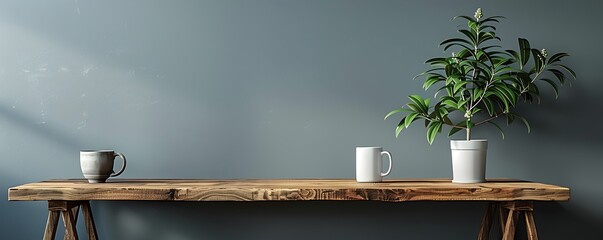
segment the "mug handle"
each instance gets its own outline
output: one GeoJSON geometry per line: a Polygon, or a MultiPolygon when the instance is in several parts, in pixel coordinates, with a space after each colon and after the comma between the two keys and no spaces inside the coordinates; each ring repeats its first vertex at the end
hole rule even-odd
{"type": "Polygon", "coordinates": [[[118,156],[123,160],[123,163],[121,169],[116,173],[114,173],[109,176],[114,177],[115,177],[121,174],[122,174],[126,167],[126,157],[122,154],[118,152],[115,152],[114,154],[114,158],[118,156]]]}
{"type": "Polygon", "coordinates": [[[381,154],[381,155],[385,155],[384,154],[388,156],[389,164],[388,170],[384,173],[381,173],[382,178],[384,176],[385,176],[389,175],[392,169],[392,157],[390,153],[391,152],[386,151],[382,151],[381,154]]]}

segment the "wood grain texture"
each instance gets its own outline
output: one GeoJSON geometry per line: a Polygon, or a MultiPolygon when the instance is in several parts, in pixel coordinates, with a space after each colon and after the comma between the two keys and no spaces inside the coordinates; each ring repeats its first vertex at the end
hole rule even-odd
{"type": "Polygon", "coordinates": [[[505,240],[514,240],[515,238],[516,228],[519,214],[518,210],[510,209],[508,215],[505,226],[505,228],[502,239],[505,240]]]}
{"type": "Polygon", "coordinates": [[[490,202],[487,207],[483,218],[482,221],[478,235],[478,240],[488,240],[490,235],[490,231],[494,216],[495,216],[495,212],[498,208],[498,204],[497,204],[490,202]]]}
{"type": "Polygon", "coordinates": [[[130,200],[173,201],[276,201],[299,200],[367,200],[392,202],[415,201],[521,201],[525,200],[542,201],[567,201],[570,197],[570,188],[535,182],[507,179],[492,179],[485,183],[465,184],[452,183],[449,179],[409,179],[389,180],[379,183],[358,183],[352,179],[266,179],[244,180],[196,180],[174,179],[112,179],[108,182],[92,184],[82,179],[73,179],[69,180],[52,180],[26,184],[9,189],[8,199],[12,201],[26,201],[41,200],[45,201],[130,200]]]}
{"type": "Polygon", "coordinates": [[[43,238],[45,240],[54,240],[55,238],[56,232],[57,230],[60,213],[59,211],[55,211],[49,210],[49,213],[47,222],[43,238]]]}
{"type": "MultiPolygon", "coordinates": [[[[70,210],[68,210],[73,218],[73,223],[74,227],[77,223],[79,214],[80,205],[75,205],[77,206],[73,206],[70,210]]],[[[65,232],[64,236],[66,237],[63,239],[71,239],[70,229],[73,227],[66,224],[68,223],[64,221],[65,232]]],[[[65,218],[65,216],[62,217],[65,218]]]]}
{"type": "Polygon", "coordinates": [[[62,214],[65,227],[65,233],[64,240],[78,240],[79,238],[77,234],[76,223],[73,215],[73,211],[69,210],[65,210],[67,211],[62,211],[62,214]]]}
{"type": "Polygon", "coordinates": [[[524,211],[525,221],[526,225],[527,237],[528,240],[538,240],[538,237],[535,224],[533,213],[533,211],[524,211]]]}
{"type": "Polygon", "coordinates": [[[85,201],[82,205],[82,212],[83,214],[89,240],[98,240],[97,233],[91,209],[89,202],[85,201]]]}

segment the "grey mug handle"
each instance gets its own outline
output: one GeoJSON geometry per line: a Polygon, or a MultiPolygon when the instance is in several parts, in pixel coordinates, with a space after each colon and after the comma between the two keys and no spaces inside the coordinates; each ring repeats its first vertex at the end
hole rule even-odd
{"type": "Polygon", "coordinates": [[[121,174],[122,174],[126,167],[126,158],[123,154],[118,152],[114,152],[114,158],[118,156],[123,160],[123,163],[121,168],[117,173],[113,173],[109,176],[111,177],[115,177],[120,175],[121,174]]]}

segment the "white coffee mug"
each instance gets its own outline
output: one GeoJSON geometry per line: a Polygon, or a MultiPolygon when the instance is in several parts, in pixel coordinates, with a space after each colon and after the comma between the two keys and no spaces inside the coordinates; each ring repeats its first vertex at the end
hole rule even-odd
{"type": "Polygon", "coordinates": [[[112,150],[81,150],[80,153],[80,163],[82,172],[85,178],[91,183],[102,183],[106,181],[109,177],[114,177],[119,175],[125,170],[126,166],[126,159],[124,155],[120,153],[116,152],[112,150]],[[118,155],[122,160],[122,166],[120,170],[116,174],[113,169],[114,165],[114,160],[118,155]]]}
{"type": "Polygon", "coordinates": [[[383,151],[383,147],[356,147],[356,178],[357,182],[381,182],[383,177],[389,175],[391,171],[392,167],[392,158],[391,154],[387,151],[383,151]],[[382,173],[382,155],[388,155],[389,165],[388,170],[384,173],[382,173]]]}

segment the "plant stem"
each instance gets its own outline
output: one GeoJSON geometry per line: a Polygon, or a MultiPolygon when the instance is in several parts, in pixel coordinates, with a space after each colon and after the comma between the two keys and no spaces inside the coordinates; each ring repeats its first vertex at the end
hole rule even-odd
{"type": "Polygon", "coordinates": [[[488,122],[494,119],[499,117],[499,116],[497,113],[496,115],[489,118],[480,122],[476,123],[475,126],[480,125],[484,123],[488,122]]]}
{"type": "Polygon", "coordinates": [[[471,128],[466,128],[466,139],[468,142],[471,138],[470,139],[471,133],[471,128]]]}
{"type": "MultiPolygon", "coordinates": [[[[534,83],[538,78],[543,71],[544,73],[545,67],[546,69],[547,64],[545,63],[542,68],[540,72],[539,70],[534,77],[530,82],[530,83],[534,83]]],[[[524,86],[522,89],[522,90],[521,94],[525,93],[529,91],[529,86],[527,87],[524,86]]]]}

